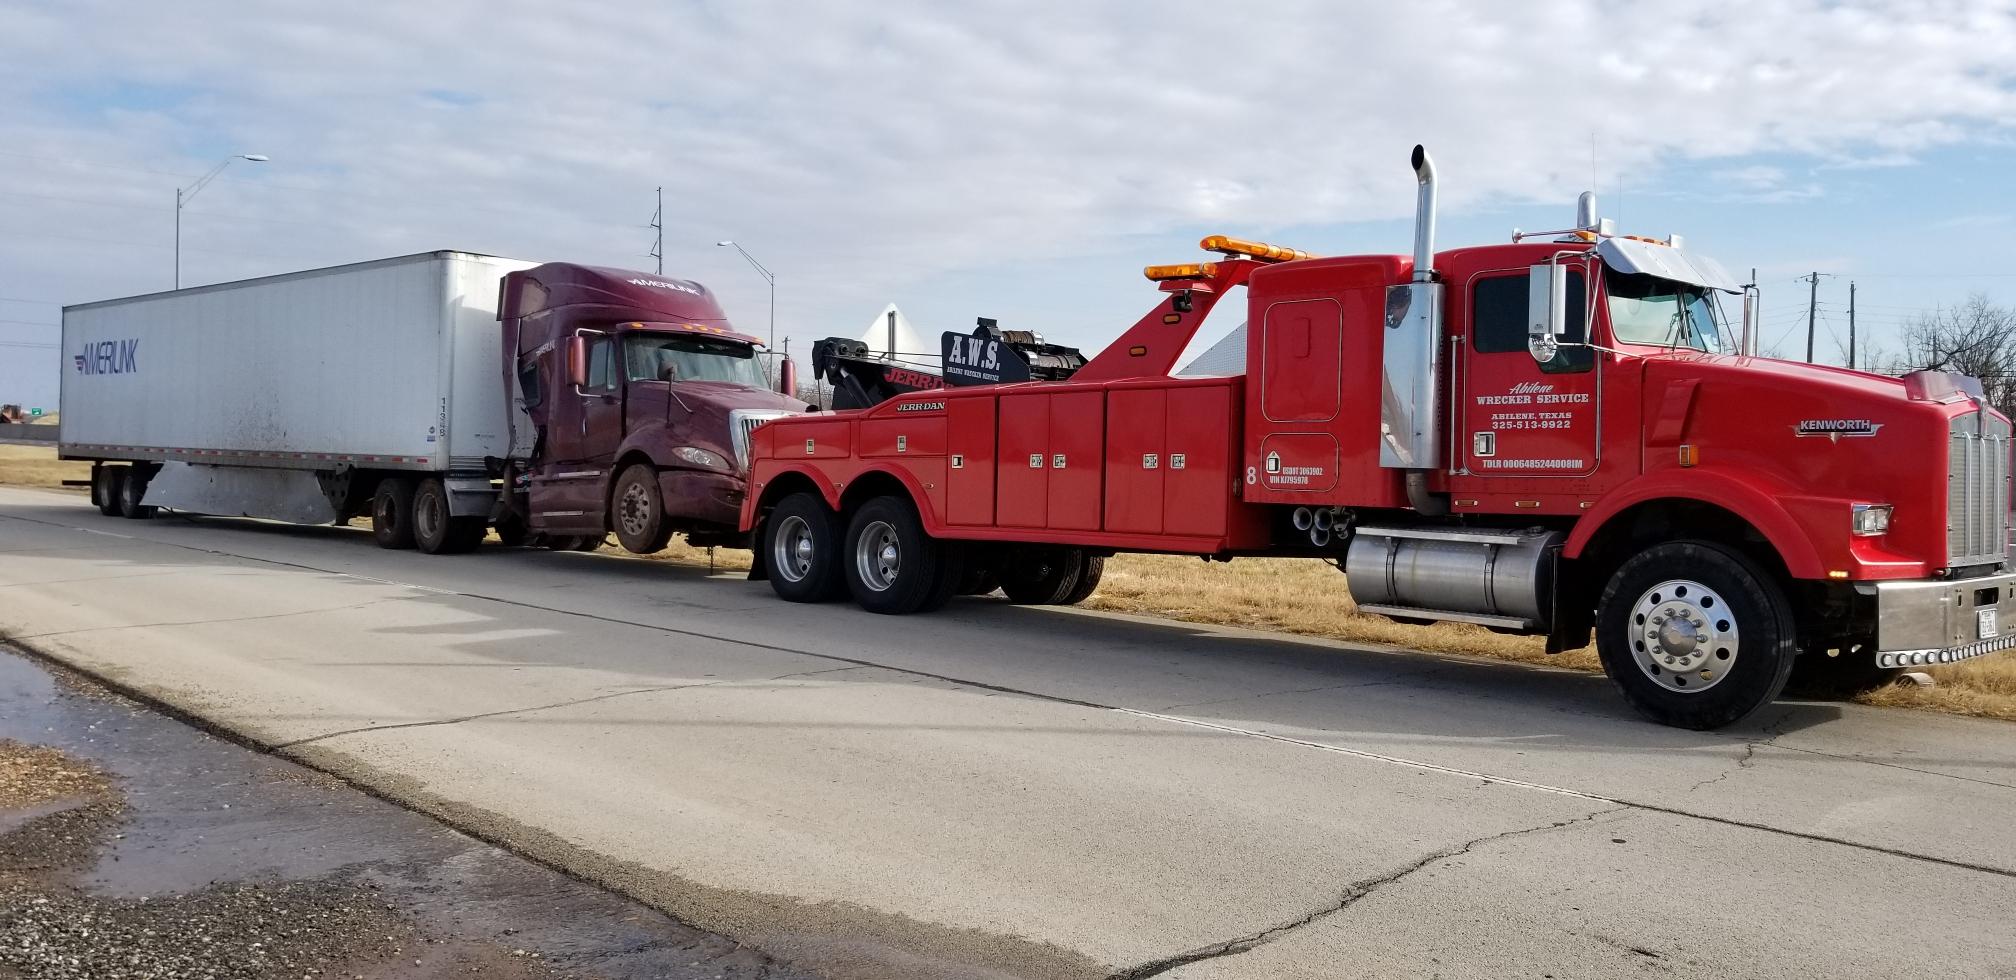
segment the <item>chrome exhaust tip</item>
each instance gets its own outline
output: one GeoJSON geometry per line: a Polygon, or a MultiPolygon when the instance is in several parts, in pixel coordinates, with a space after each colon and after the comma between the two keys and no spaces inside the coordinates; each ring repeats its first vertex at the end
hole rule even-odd
{"type": "Polygon", "coordinates": [[[1310,507],[1303,506],[1295,508],[1292,519],[1295,529],[1299,531],[1308,531],[1314,526],[1314,517],[1310,507]]]}

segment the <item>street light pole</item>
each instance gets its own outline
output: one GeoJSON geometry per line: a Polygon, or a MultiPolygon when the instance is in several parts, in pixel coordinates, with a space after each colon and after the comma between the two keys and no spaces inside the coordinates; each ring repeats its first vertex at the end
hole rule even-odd
{"type": "Polygon", "coordinates": [[[269,157],[262,154],[236,154],[223,160],[186,189],[178,187],[176,191],[174,254],[174,287],[180,289],[180,216],[184,205],[234,161],[241,159],[251,162],[260,163],[268,162],[269,157]]]}
{"type": "Polygon", "coordinates": [[[776,280],[773,274],[737,243],[731,240],[716,242],[719,247],[733,247],[768,282],[770,293],[769,324],[769,346],[774,352],[776,343],[775,326],[775,303],[776,295],[775,284],[776,280]]]}

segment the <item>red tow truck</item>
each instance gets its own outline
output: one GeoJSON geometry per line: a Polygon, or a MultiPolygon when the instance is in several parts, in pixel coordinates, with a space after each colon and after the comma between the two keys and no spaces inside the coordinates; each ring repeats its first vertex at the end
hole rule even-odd
{"type": "Polygon", "coordinates": [[[848,596],[875,613],[928,611],[957,593],[1001,589],[1016,602],[1069,603],[1090,595],[1104,557],[1119,552],[1322,558],[1340,567],[1360,610],[1406,621],[1455,621],[1545,637],[1550,652],[1596,643],[1605,671],[1632,707],[1662,724],[1704,729],[1730,724],[1791,689],[1804,696],[1846,696],[1916,665],[1951,662],[2016,645],[2016,577],[2006,563],[2011,422],[1986,405],[1973,379],[1927,372],[1892,378],[1755,356],[1749,289],[1679,241],[1617,235],[1584,194],[1574,228],[1438,253],[1434,246],[1437,181],[1432,159],[1417,146],[1418,213],[1413,254],[1328,257],[1215,235],[1201,245],[1217,259],[1146,269],[1164,295],[1158,306],[1067,380],[910,391],[865,409],[778,418],[751,434],[751,489],[740,518],[778,595],[805,603],[848,596]],[[1241,377],[1174,378],[1169,371],[1211,309],[1236,287],[1247,288],[1247,370],[1241,377]],[[1723,310],[1723,297],[1742,297],[1741,333],[1723,310]]]}

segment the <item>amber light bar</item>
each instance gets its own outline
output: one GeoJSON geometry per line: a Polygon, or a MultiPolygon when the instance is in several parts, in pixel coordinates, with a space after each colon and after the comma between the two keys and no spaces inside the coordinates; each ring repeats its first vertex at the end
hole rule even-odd
{"type": "Polygon", "coordinates": [[[1212,235],[1201,240],[1200,246],[1204,251],[1217,252],[1228,256],[1239,255],[1269,262],[1276,262],[1313,258],[1310,253],[1297,249],[1263,243],[1222,235],[1212,235]]]}
{"type": "Polygon", "coordinates": [[[1144,269],[1144,274],[1149,280],[1156,281],[1187,280],[1212,278],[1216,276],[1219,268],[1217,263],[1207,262],[1203,263],[1193,263],[1149,266],[1144,269]]]}

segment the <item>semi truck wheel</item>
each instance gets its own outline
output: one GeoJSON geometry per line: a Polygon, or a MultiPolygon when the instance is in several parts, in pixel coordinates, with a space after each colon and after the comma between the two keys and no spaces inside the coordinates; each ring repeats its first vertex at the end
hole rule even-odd
{"type": "Polygon", "coordinates": [[[1060,604],[1073,594],[1085,566],[1082,550],[1066,548],[1033,548],[1024,550],[1000,565],[996,570],[1002,591],[1013,602],[1019,604],[1060,604]]]}
{"type": "Polygon", "coordinates": [[[1104,556],[1088,556],[1083,559],[1080,566],[1078,580],[1061,604],[1074,605],[1080,603],[1094,594],[1103,577],[1103,570],[1106,559],[1104,556]]]}
{"type": "Polygon", "coordinates": [[[415,489],[412,481],[404,477],[385,477],[380,480],[374,492],[372,507],[373,536],[380,547],[390,549],[409,549],[415,546],[413,516],[415,489]]]}
{"type": "Polygon", "coordinates": [[[904,614],[940,608],[949,600],[963,578],[963,553],[955,545],[929,537],[913,506],[901,498],[886,496],[869,500],[854,513],[847,530],[844,566],[847,584],[857,603],[870,612],[882,614],[904,614]]]}
{"type": "Polygon", "coordinates": [[[1607,675],[1633,707],[1656,722],[1702,731],[1731,724],[1775,699],[1784,688],[1797,652],[1795,626],[1790,604],[1779,584],[1742,554],[1709,542],[1681,541],[1655,545],[1625,562],[1607,583],[1597,608],[1597,647],[1607,675]]]}
{"type": "Polygon", "coordinates": [[[152,519],[156,514],[158,508],[142,503],[153,472],[144,467],[135,466],[126,469],[119,483],[116,504],[118,514],[126,519],[141,520],[152,519]]]}
{"type": "Polygon", "coordinates": [[[824,602],[840,598],[848,589],[841,569],[840,544],[842,533],[836,516],[816,494],[799,492],[785,498],[773,507],[765,521],[759,546],[767,564],[770,582],[778,597],[795,602],[824,602]]]}
{"type": "Polygon", "coordinates": [[[126,471],[126,467],[100,465],[94,475],[93,499],[101,515],[111,517],[120,516],[118,502],[126,471]]]}
{"type": "Polygon", "coordinates": [[[619,543],[628,551],[638,554],[652,554],[665,549],[673,533],[666,519],[656,468],[645,462],[628,466],[620,475],[611,495],[612,520],[619,543]]]}
{"type": "Polygon", "coordinates": [[[483,525],[480,519],[458,518],[452,515],[447,489],[439,478],[428,477],[420,482],[411,497],[411,523],[413,544],[425,554],[448,554],[463,553],[474,549],[481,540],[483,525]]]}

